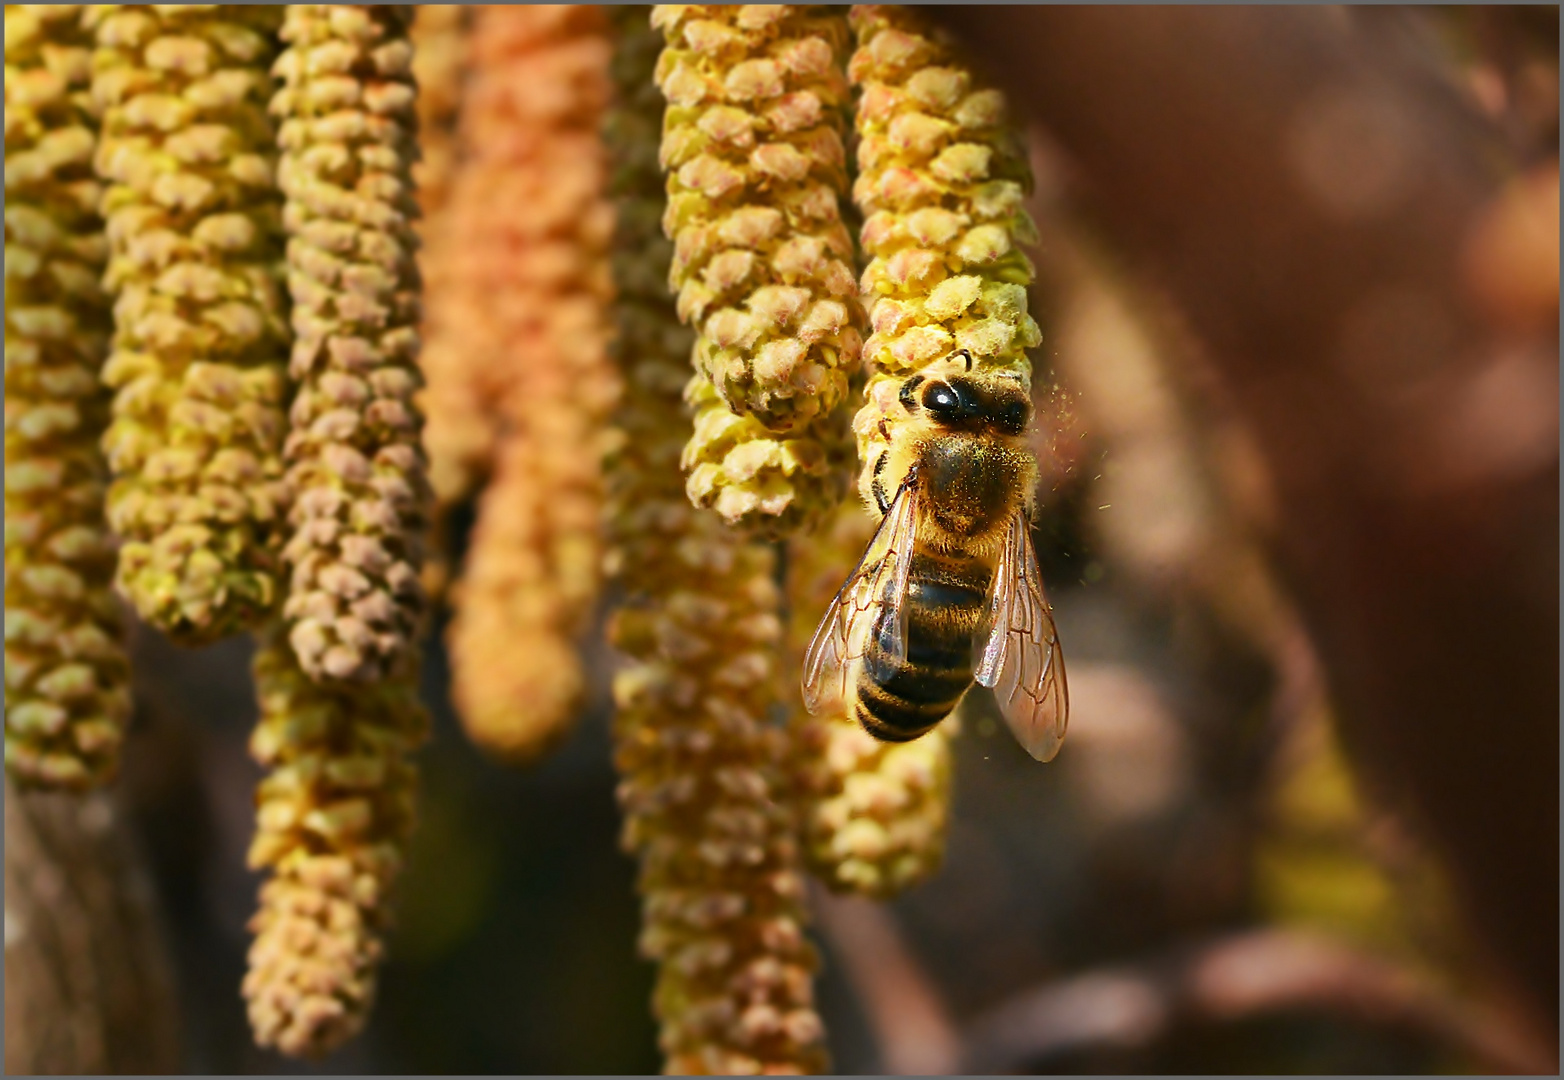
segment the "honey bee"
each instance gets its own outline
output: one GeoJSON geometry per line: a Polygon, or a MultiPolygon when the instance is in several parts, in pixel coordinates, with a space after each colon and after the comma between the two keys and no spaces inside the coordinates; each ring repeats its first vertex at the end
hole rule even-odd
{"type": "Polygon", "coordinates": [[[1023,439],[1031,418],[1031,399],[1018,375],[975,372],[970,354],[963,351],[904,380],[884,404],[905,414],[893,430],[880,421],[888,445],[873,464],[870,492],[883,516],[876,533],[819,624],[804,658],[802,686],[806,707],[814,714],[840,704],[872,735],[884,741],[907,742],[927,732],[951,712],[974,682],[991,688],[1013,733],[1033,757],[1046,762],[1056,754],[1068,723],[1068,694],[1061,647],[1042,583],[1028,523],[1038,468],[1023,439]]]}

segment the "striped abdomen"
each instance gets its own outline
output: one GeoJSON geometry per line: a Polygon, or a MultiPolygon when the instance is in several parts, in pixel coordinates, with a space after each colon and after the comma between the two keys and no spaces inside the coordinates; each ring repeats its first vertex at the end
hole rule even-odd
{"type": "Polygon", "coordinates": [[[872,735],[884,741],[905,742],[922,735],[950,713],[973,681],[973,640],[984,611],[992,569],[972,559],[939,557],[917,552],[908,573],[906,659],[897,663],[879,647],[886,621],[897,617],[893,607],[887,606],[870,635],[857,677],[854,713],[861,725],[872,735]]]}

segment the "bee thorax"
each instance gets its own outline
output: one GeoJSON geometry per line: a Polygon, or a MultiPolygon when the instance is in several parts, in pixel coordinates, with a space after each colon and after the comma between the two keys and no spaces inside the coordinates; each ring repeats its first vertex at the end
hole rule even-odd
{"type": "Polygon", "coordinates": [[[1005,527],[1020,498],[1019,477],[1025,473],[1015,451],[997,441],[964,437],[944,437],[927,440],[918,457],[918,477],[924,493],[926,511],[940,529],[956,537],[971,539],[988,536],[1005,527]]]}

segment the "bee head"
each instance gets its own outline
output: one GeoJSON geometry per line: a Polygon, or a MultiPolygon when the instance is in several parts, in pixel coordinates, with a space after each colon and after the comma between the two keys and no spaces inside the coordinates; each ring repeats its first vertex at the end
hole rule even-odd
{"type": "Polygon", "coordinates": [[[1020,436],[1031,419],[1031,402],[1019,383],[1008,379],[983,379],[961,375],[940,379],[928,379],[919,375],[906,380],[899,397],[910,412],[920,408],[927,412],[931,420],[942,427],[960,430],[975,430],[987,428],[1008,436],[1020,436]]]}

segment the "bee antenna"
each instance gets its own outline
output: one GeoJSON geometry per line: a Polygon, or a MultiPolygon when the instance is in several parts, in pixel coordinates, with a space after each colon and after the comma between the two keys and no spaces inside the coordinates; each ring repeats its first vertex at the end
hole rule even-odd
{"type": "Polygon", "coordinates": [[[969,374],[973,369],[973,358],[969,350],[963,349],[959,353],[965,360],[966,370],[969,374]]]}

